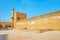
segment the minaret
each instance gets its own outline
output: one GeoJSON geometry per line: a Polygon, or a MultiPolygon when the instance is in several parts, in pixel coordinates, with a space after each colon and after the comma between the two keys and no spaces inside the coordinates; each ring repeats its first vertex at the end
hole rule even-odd
{"type": "Polygon", "coordinates": [[[14,7],[12,7],[12,29],[14,26],[14,7]]]}
{"type": "Polygon", "coordinates": [[[12,17],[14,17],[14,7],[12,7],[12,17]]]}

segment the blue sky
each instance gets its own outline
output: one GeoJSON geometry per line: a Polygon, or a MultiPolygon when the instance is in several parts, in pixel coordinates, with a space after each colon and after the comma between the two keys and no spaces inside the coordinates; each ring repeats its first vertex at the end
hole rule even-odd
{"type": "Polygon", "coordinates": [[[0,20],[2,21],[6,21],[4,22],[9,21],[11,21],[12,13],[12,9],[11,11],[12,7],[13,6],[14,6],[15,12],[21,12],[26,13],[28,18],[32,18],[31,17],[40,15],[45,14],[51,12],[59,11],[60,9],[60,0],[0,0],[0,20]]]}

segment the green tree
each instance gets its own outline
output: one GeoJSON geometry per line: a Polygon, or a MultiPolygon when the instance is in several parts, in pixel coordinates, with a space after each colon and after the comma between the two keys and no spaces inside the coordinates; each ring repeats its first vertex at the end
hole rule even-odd
{"type": "Polygon", "coordinates": [[[0,29],[3,27],[0,23],[0,29]]]}

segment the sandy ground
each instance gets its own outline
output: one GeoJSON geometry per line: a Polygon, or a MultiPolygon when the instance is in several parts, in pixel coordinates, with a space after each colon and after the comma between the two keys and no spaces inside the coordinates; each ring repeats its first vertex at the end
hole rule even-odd
{"type": "Polygon", "coordinates": [[[60,31],[53,31],[42,33],[40,33],[28,32],[16,30],[7,30],[3,31],[0,31],[0,40],[60,40],[60,31]]]}

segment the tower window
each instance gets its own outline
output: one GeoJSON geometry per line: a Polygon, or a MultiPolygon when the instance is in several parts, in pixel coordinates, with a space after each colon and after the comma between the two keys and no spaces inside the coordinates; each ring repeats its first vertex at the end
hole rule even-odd
{"type": "Polygon", "coordinates": [[[18,20],[20,20],[20,17],[18,17],[18,20]]]}

